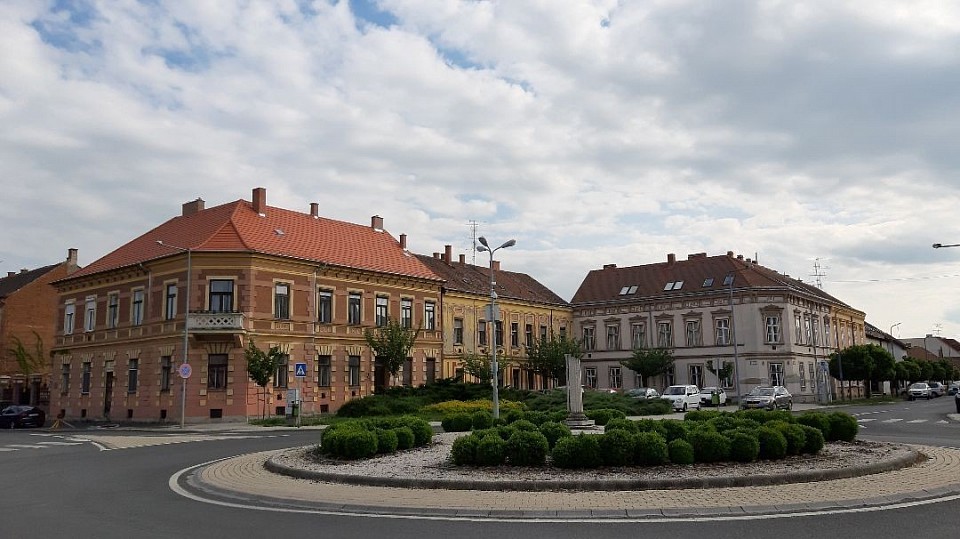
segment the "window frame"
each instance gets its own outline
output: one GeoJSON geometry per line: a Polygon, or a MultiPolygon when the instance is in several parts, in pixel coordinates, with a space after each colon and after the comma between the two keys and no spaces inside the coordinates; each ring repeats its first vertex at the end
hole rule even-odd
{"type": "Polygon", "coordinates": [[[173,368],[173,357],[168,355],[169,356],[161,356],[160,361],[160,391],[163,393],[169,393],[171,390],[171,384],[173,368]]]}
{"type": "Polygon", "coordinates": [[[464,342],[464,322],[463,318],[456,317],[453,321],[453,344],[455,345],[462,346],[464,342]]]}
{"type": "Polygon", "coordinates": [[[362,325],[362,292],[348,292],[348,325],[362,325]]]}
{"type": "Polygon", "coordinates": [[[273,292],[274,300],[273,305],[274,309],[274,319],[279,320],[291,320],[292,294],[292,286],[290,282],[284,281],[275,281],[273,284],[273,292]]]}
{"type": "Polygon", "coordinates": [[[657,321],[657,345],[661,348],[673,348],[673,344],[672,321],[668,320],[657,321]]]}
{"type": "Polygon", "coordinates": [[[211,278],[208,282],[208,311],[214,313],[226,313],[235,312],[235,297],[236,287],[234,278],[211,278]],[[215,290],[214,287],[223,283],[229,283],[229,291],[223,290],[215,290]],[[226,302],[225,300],[229,300],[229,309],[224,309],[226,302]]]}
{"type": "Polygon", "coordinates": [[[144,321],[145,293],[144,288],[139,287],[132,290],[131,295],[131,315],[130,319],[133,326],[142,326],[144,321]]]}
{"type": "Polygon", "coordinates": [[[360,355],[350,355],[348,358],[348,387],[360,387],[360,355]]]}
{"type": "Polygon", "coordinates": [[[228,389],[228,380],[229,354],[209,354],[207,358],[207,389],[219,391],[228,389]]]}
{"type": "Polygon", "coordinates": [[[619,366],[610,366],[608,369],[608,381],[610,389],[622,389],[623,387],[622,368],[619,366]]]}
{"type": "Polygon", "coordinates": [[[687,347],[696,347],[701,346],[702,341],[701,324],[699,319],[685,319],[685,343],[687,347]]]}
{"type": "Polygon", "coordinates": [[[137,392],[139,385],[139,358],[130,358],[128,361],[128,385],[127,390],[128,394],[133,394],[137,392]]]}
{"type": "Polygon", "coordinates": [[[730,317],[719,317],[714,319],[715,337],[714,343],[718,346],[729,346],[731,343],[730,334],[730,317]]]}
{"type": "Polygon", "coordinates": [[[326,324],[332,323],[333,305],[333,290],[326,288],[319,288],[317,292],[317,323],[326,324]]]}
{"type": "Polygon", "coordinates": [[[75,300],[68,300],[64,305],[64,310],[63,331],[64,335],[72,335],[75,329],[76,305],[75,300]]]}
{"type": "Polygon", "coordinates": [[[384,295],[377,295],[375,299],[375,325],[378,327],[386,327],[389,322],[389,297],[384,295]]]}
{"type": "Polygon", "coordinates": [[[86,361],[81,363],[81,395],[89,395],[90,393],[91,382],[92,372],[92,361],[86,361]]]}
{"type": "Polygon", "coordinates": [[[436,302],[427,299],[424,303],[424,329],[430,331],[436,330],[436,302]]]}
{"type": "Polygon", "coordinates": [[[587,351],[591,351],[595,350],[595,326],[591,325],[586,325],[581,328],[581,333],[582,339],[583,349],[587,351]]]}
{"type": "Polygon", "coordinates": [[[633,322],[631,325],[631,342],[633,350],[646,348],[646,324],[643,322],[633,322]]]}
{"type": "Polygon", "coordinates": [[[765,329],[764,333],[764,344],[782,344],[782,318],[780,314],[771,314],[769,313],[764,315],[764,325],[765,329]]]}
{"type": "Polygon", "coordinates": [[[84,320],[84,332],[87,333],[95,331],[96,327],[96,322],[97,300],[96,296],[89,296],[85,299],[84,320]]]}
{"type": "Polygon", "coordinates": [[[61,387],[60,389],[61,395],[66,395],[69,393],[71,373],[71,365],[68,361],[67,363],[61,363],[61,387]]]}
{"type": "Polygon", "coordinates": [[[178,283],[174,282],[166,283],[165,290],[164,319],[168,321],[175,319],[177,314],[177,302],[179,294],[179,290],[178,283]]]}
{"type": "Polygon", "coordinates": [[[597,389],[597,367],[584,367],[584,383],[585,387],[592,389],[597,389]]]}
{"type": "Polygon", "coordinates": [[[289,387],[289,370],[290,358],[289,354],[281,354],[273,376],[273,387],[285,389],[289,387]]]}
{"type": "Polygon", "coordinates": [[[116,329],[119,324],[119,310],[120,296],[119,292],[109,292],[107,295],[107,325],[108,329],[116,329]]]}
{"type": "Polygon", "coordinates": [[[772,386],[783,386],[785,375],[783,362],[770,362],[768,365],[768,372],[772,386]]]}
{"type": "Polygon", "coordinates": [[[477,338],[479,346],[488,346],[487,327],[487,321],[482,319],[477,322],[477,338]]]}
{"type": "Polygon", "coordinates": [[[332,356],[323,354],[317,355],[317,365],[318,369],[317,382],[318,387],[322,387],[327,388],[331,387],[332,373],[332,356]]]}
{"type": "Polygon", "coordinates": [[[413,327],[413,299],[409,298],[401,298],[400,303],[400,318],[401,326],[408,329],[413,327]]]}
{"type": "Polygon", "coordinates": [[[620,328],[619,324],[605,324],[606,334],[606,349],[611,351],[620,350],[620,328]]]}
{"type": "Polygon", "coordinates": [[[519,322],[511,322],[510,329],[510,340],[512,348],[519,348],[519,322]]]}

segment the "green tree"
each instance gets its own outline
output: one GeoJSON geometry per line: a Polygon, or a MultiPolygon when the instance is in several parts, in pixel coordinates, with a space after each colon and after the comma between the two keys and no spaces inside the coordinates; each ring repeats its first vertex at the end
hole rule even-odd
{"type": "Polygon", "coordinates": [[[266,391],[266,386],[275,373],[277,368],[281,363],[283,355],[279,348],[275,346],[270,348],[268,351],[264,351],[257,347],[252,338],[247,348],[244,353],[247,365],[248,376],[255,384],[261,388],[261,392],[263,396],[261,417],[265,419],[267,402],[266,391]]]}
{"type": "Polygon", "coordinates": [[[912,359],[905,359],[896,365],[896,376],[899,381],[910,383],[915,382],[921,379],[921,371],[920,367],[916,361],[912,359]]]}
{"type": "Polygon", "coordinates": [[[565,335],[552,335],[548,338],[534,340],[532,346],[527,347],[527,362],[530,369],[541,374],[545,388],[549,379],[553,379],[560,385],[566,384],[566,368],[565,355],[571,355],[580,359],[583,353],[578,341],[565,335]]]}
{"type": "Polygon", "coordinates": [[[875,344],[867,344],[865,345],[854,345],[829,355],[829,368],[832,376],[840,380],[842,386],[844,381],[863,381],[866,388],[866,398],[872,397],[870,381],[889,379],[894,376],[894,360],[891,354],[883,348],[875,344]],[[843,376],[840,376],[841,367],[843,376]]]}
{"type": "Polygon", "coordinates": [[[927,360],[921,360],[917,363],[920,367],[921,372],[921,376],[920,380],[931,380],[933,375],[934,367],[932,362],[927,360]]]}
{"type": "Polygon", "coordinates": [[[13,346],[7,350],[16,360],[19,372],[26,377],[43,368],[44,357],[43,340],[39,333],[34,330],[33,333],[35,340],[31,350],[18,336],[12,336],[13,346]]]}
{"type": "Polygon", "coordinates": [[[619,363],[635,372],[640,376],[643,387],[647,387],[647,378],[665,373],[673,366],[674,362],[672,351],[666,348],[658,347],[654,348],[635,348],[630,358],[619,363]]]}
{"type": "Polygon", "coordinates": [[[490,382],[492,377],[491,368],[489,357],[482,356],[477,354],[469,353],[471,354],[464,354],[462,360],[464,367],[464,374],[477,378],[480,382],[485,384],[490,382]]]}
{"type": "Polygon", "coordinates": [[[392,377],[396,378],[401,367],[408,357],[421,331],[420,327],[415,329],[406,327],[398,320],[389,320],[386,325],[375,330],[365,329],[364,334],[365,340],[374,352],[375,357],[385,362],[392,377]]]}
{"type": "Polygon", "coordinates": [[[719,381],[728,379],[733,375],[734,369],[734,364],[731,362],[722,362],[722,366],[718,371],[714,366],[713,360],[708,360],[706,363],[707,370],[718,377],[718,388],[722,385],[719,381]]]}

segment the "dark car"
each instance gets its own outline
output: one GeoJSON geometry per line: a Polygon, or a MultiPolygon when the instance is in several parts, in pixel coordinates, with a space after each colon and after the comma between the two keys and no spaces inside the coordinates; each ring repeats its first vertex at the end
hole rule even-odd
{"type": "Polygon", "coordinates": [[[42,427],[45,422],[45,412],[39,408],[27,405],[13,405],[5,408],[0,413],[0,428],[5,428],[42,427]]]}
{"type": "Polygon", "coordinates": [[[779,409],[792,410],[792,395],[782,386],[755,387],[748,395],[744,396],[740,404],[740,409],[748,409],[755,408],[771,410],[779,409]]]}

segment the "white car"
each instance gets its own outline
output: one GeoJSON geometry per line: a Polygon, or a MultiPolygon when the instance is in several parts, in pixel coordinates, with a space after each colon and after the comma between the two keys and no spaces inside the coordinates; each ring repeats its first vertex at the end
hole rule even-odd
{"type": "Polygon", "coordinates": [[[670,401],[675,411],[686,411],[690,408],[701,409],[701,398],[700,391],[696,385],[673,385],[665,389],[661,396],[662,399],[670,401]]]}
{"type": "Polygon", "coordinates": [[[722,388],[714,387],[705,387],[700,389],[701,405],[706,406],[713,406],[713,397],[714,393],[717,393],[719,398],[719,405],[722,406],[726,405],[727,401],[727,395],[722,388]]]}
{"type": "Polygon", "coordinates": [[[931,391],[929,385],[923,382],[918,382],[909,386],[907,394],[909,400],[914,400],[920,398],[924,398],[928,400],[932,397],[931,391]]]}

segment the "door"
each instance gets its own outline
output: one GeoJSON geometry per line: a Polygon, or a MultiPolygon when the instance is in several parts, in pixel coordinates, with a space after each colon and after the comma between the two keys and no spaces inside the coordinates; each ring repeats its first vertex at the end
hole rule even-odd
{"type": "Polygon", "coordinates": [[[374,365],[374,389],[376,393],[387,387],[388,373],[387,363],[382,358],[376,358],[374,365]]]}
{"type": "Polygon", "coordinates": [[[104,406],[103,413],[104,417],[109,418],[112,404],[112,394],[114,379],[114,373],[111,371],[107,371],[105,377],[105,387],[104,406]]]}

